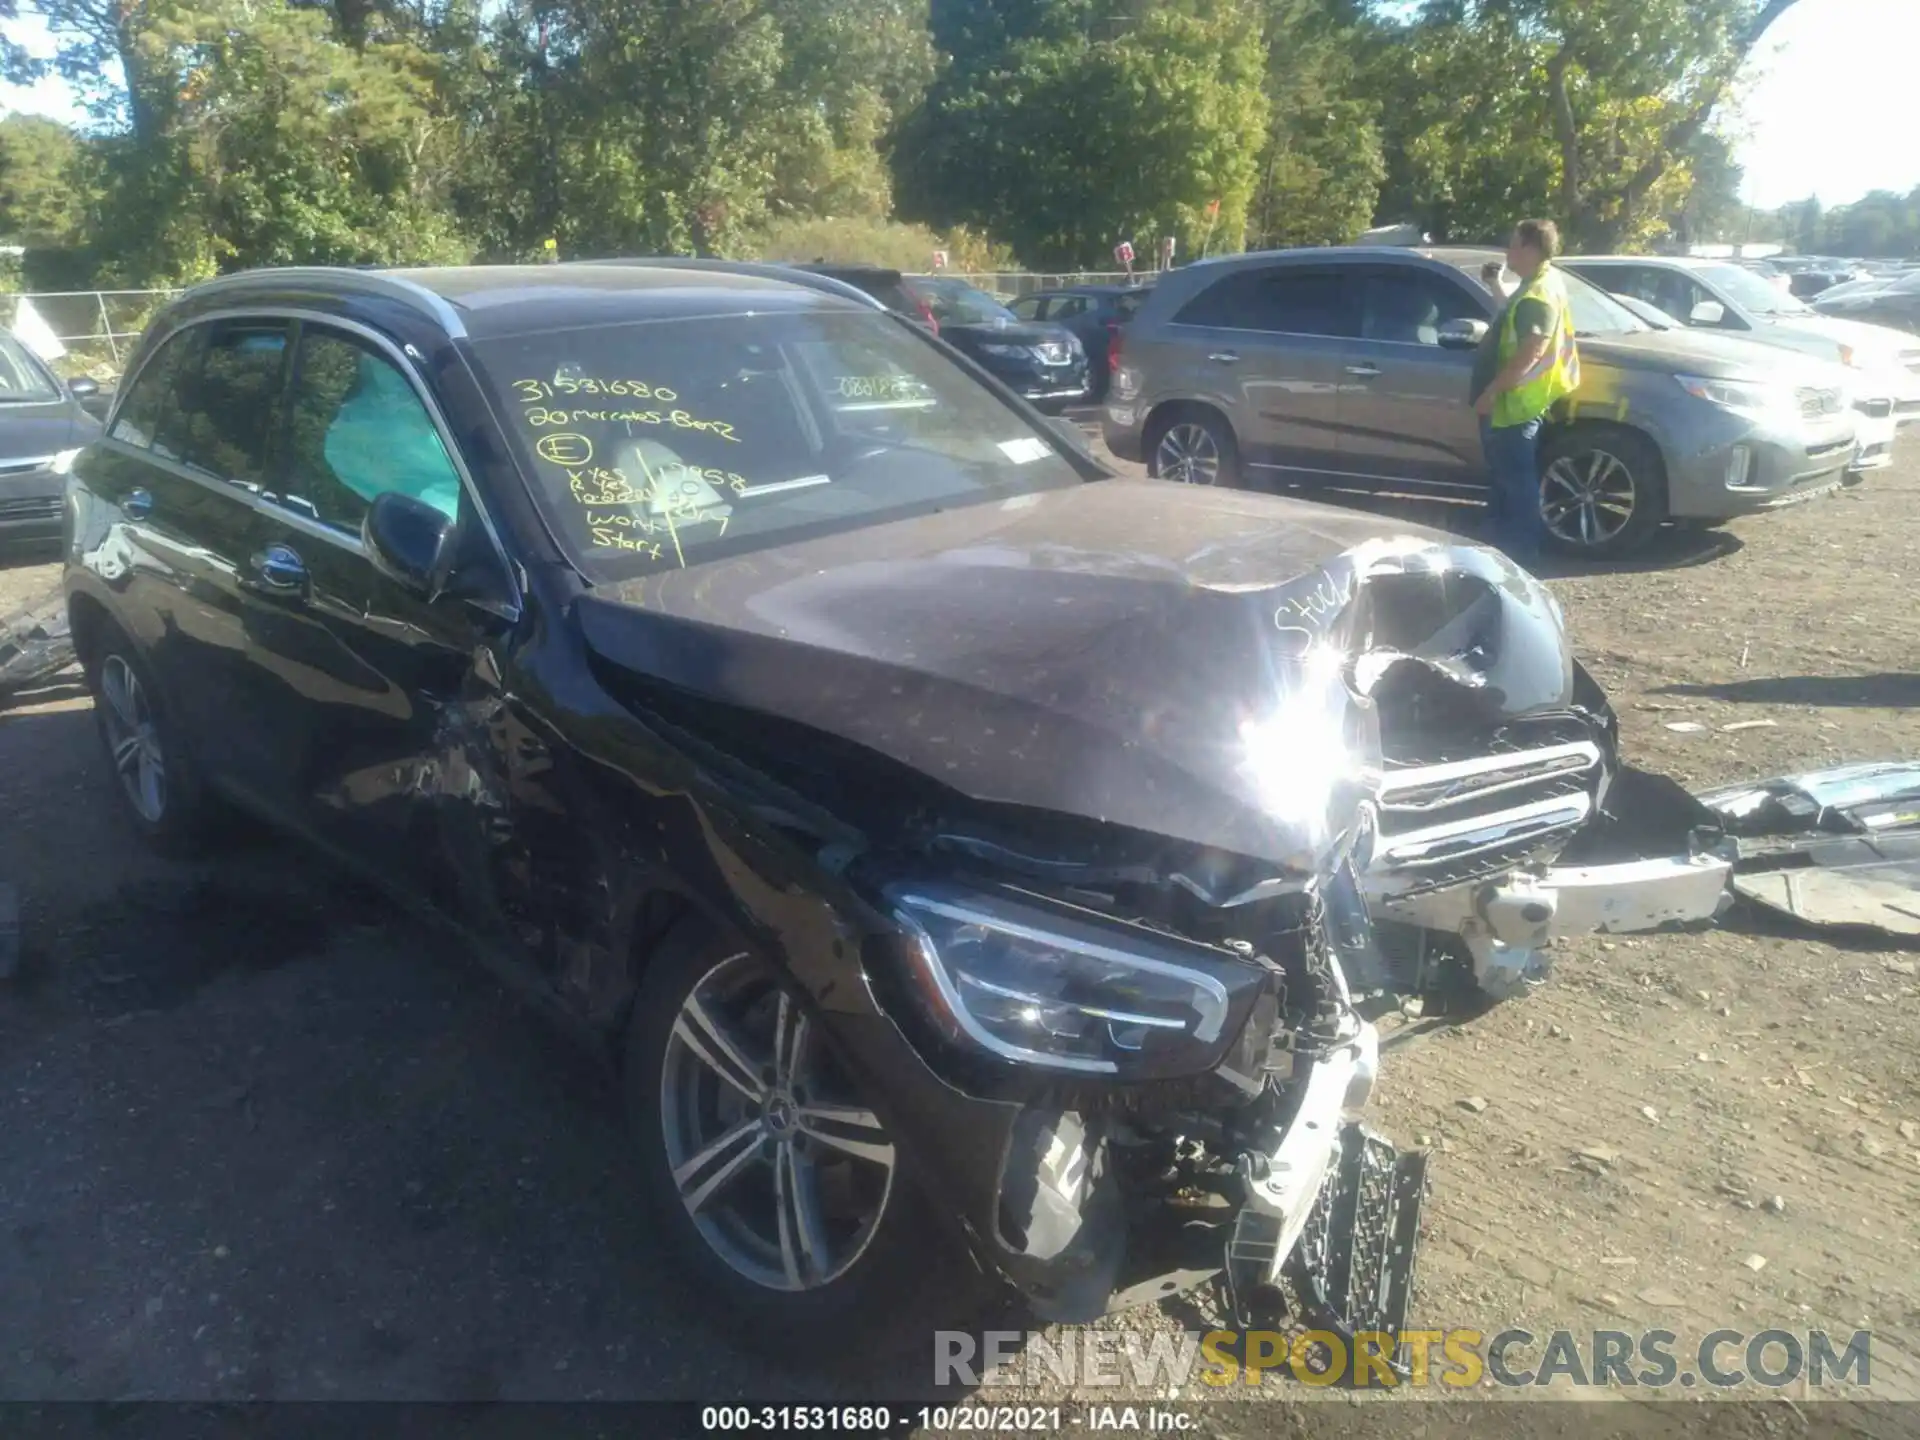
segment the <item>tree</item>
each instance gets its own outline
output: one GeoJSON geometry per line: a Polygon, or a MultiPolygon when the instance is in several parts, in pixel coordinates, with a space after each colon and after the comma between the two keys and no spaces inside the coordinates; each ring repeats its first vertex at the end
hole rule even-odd
{"type": "Polygon", "coordinates": [[[1686,164],[1755,45],[1796,0],[1425,0],[1410,25],[1383,25],[1397,43],[1375,47],[1369,87],[1405,110],[1387,107],[1391,125],[1389,193],[1400,204],[1419,203],[1471,219],[1471,229],[1496,234],[1524,213],[1555,214],[1576,244],[1596,251],[1645,244],[1680,207],[1691,178],[1686,164]]]}
{"type": "Polygon", "coordinates": [[[1251,0],[1170,0],[1139,12],[1071,0],[1050,7],[1034,0],[953,0],[934,9],[935,42],[958,47],[895,147],[895,179],[904,210],[939,227],[966,222],[1005,239],[1026,264],[1063,270],[1103,262],[1114,243],[1124,239],[1149,243],[1168,234],[1190,255],[1210,238],[1215,248],[1241,248],[1268,114],[1261,33],[1251,0]]]}
{"type": "Polygon", "coordinates": [[[31,115],[13,115],[0,120],[0,239],[29,248],[67,248],[80,241],[86,213],[80,144],[73,132],[53,120],[31,115]]]}
{"type": "Polygon", "coordinates": [[[1247,245],[1257,249],[1349,241],[1372,221],[1386,171],[1375,101],[1355,91],[1355,24],[1348,7],[1325,0],[1268,0],[1264,42],[1270,118],[1249,217],[1247,245]]]}

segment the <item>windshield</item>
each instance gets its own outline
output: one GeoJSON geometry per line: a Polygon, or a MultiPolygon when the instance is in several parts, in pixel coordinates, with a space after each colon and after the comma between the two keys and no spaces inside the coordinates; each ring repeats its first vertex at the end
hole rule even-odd
{"type": "Polygon", "coordinates": [[[1600,289],[1579,276],[1556,266],[1565,284],[1576,334],[1610,334],[1647,332],[1652,328],[1600,289]]]}
{"type": "Polygon", "coordinates": [[[1002,321],[1017,322],[1018,317],[986,293],[962,282],[949,280],[920,282],[919,287],[926,298],[936,320],[942,324],[991,324],[1002,321]]]}
{"type": "Polygon", "coordinates": [[[563,546],[591,580],[618,580],[935,510],[1078,483],[1083,475],[1044,433],[951,363],[937,345],[891,317],[875,312],[733,317],[629,323],[494,339],[474,345],[483,374],[519,446],[536,501],[563,546]]]}
{"type": "Polygon", "coordinates": [[[0,330],[0,403],[50,402],[61,397],[51,377],[20,341],[10,334],[0,330]]]}
{"type": "Polygon", "coordinates": [[[1716,264],[1702,267],[1696,272],[1699,278],[1748,311],[1760,315],[1811,314],[1810,308],[1787,291],[1766,279],[1734,265],[1716,264]]]}

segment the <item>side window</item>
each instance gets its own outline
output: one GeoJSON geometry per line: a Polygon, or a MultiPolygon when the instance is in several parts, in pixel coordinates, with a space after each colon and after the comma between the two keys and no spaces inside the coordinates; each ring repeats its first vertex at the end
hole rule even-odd
{"type": "Polygon", "coordinates": [[[1017,316],[1026,320],[1037,320],[1046,318],[1048,298],[1041,296],[1023,296],[1012,302],[1008,308],[1017,316]]]}
{"type": "Polygon", "coordinates": [[[1220,328],[1343,338],[1356,338],[1359,332],[1358,306],[1347,278],[1337,272],[1289,268],[1264,270],[1244,270],[1228,275],[1191,300],[1175,317],[1176,322],[1220,328]]]}
{"type": "Polygon", "coordinates": [[[354,536],[374,498],[395,490],[431,505],[452,519],[457,516],[461,483],[433,421],[407,378],[384,356],[354,339],[309,326],[303,330],[290,406],[284,489],[276,502],[354,536]]]}
{"type": "Polygon", "coordinates": [[[1714,328],[1738,328],[1738,323],[1731,310],[1700,282],[1674,271],[1671,275],[1677,295],[1676,302],[1681,308],[1674,312],[1683,322],[1692,323],[1690,318],[1696,306],[1710,303],[1720,305],[1722,312],[1721,319],[1714,328]]]}
{"type": "Polygon", "coordinates": [[[286,321],[217,321],[205,327],[206,337],[197,368],[187,373],[176,389],[177,403],[162,423],[155,448],[177,446],[181,461],[211,476],[255,490],[265,482],[280,416],[289,336],[286,321]]]}
{"type": "Polygon", "coordinates": [[[1438,346],[1438,328],[1449,321],[1468,318],[1487,319],[1484,307],[1477,305],[1461,286],[1453,284],[1442,277],[1411,269],[1381,270],[1370,273],[1365,283],[1362,337],[1371,340],[1438,346]]]}
{"type": "Polygon", "coordinates": [[[110,432],[113,438],[154,452],[174,461],[181,459],[177,437],[164,433],[176,406],[176,394],[183,380],[196,371],[200,347],[206,336],[205,326],[194,326],[170,336],[140,370],[121,405],[110,432]]]}
{"type": "Polygon", "coordinates": [[[1083,296],[1065,296],[1056,298],[1046,318],[1056,321],[1083,314],[1087,308],[1087,299],[1083,296]]]}

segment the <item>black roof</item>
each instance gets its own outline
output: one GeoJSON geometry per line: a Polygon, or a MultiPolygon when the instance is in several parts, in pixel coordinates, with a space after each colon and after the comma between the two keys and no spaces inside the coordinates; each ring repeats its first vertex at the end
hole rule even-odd
{"type": "Polygon", "coordinates": [[[282,304],[323,296],[382,302],[435,322],[450,335],[477,339],[623,321],[878,308],[875,300],[840,282],[782,266],[688,259],[667,259],[377,270],[342,267],[276,267],[243,272],[204,283],[188,292],[196,307],[239,299],[282,304]]]}

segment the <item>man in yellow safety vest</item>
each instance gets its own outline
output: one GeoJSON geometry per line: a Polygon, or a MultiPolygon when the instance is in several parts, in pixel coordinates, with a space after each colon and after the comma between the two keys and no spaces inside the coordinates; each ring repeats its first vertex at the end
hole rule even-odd
{"type": "Polygon", "coordinates": [[[1535,556],[1543,544],[1537,447],[1539,433],[1553,405],[1579,386],[1579,361],[1566,286],[1551,263],[1559,251],[1559,234],[1551,220],[1524,220],[1516,227],[1508,246],[1506,265],[1521,281],[1482,342],[1473,367],[1472,400],[1479,416],[1484,457],[1489,474],[1489,511],[1494,537],[1509,553],[1526,559],[1535,556]]]}

